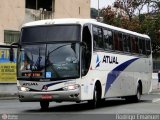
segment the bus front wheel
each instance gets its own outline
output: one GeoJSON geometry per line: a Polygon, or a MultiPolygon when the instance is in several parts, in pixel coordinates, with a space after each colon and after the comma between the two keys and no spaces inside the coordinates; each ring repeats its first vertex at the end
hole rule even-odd
{"type": "Polygon", "coordinates": [[[100,100],[100,92],[99,92],[97,87],[95,85],[93,96],[93,100],[89,100],[88,102],[90,107],[92,108],[96,108],[99,104],[100,100]]]}
{"type": "Polygon", "coordinates": [[[49,101],[40,101],[41,110],[45,110],[48,109],[49,105],[49,101]]]}

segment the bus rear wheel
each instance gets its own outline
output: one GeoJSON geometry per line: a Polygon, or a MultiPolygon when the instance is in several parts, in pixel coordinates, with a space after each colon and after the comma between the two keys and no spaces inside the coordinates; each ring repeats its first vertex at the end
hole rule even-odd
{"type": "Polygon", "coordinates": [[[47,110],[49,107],[49,101],[40,101],[41,110],[47,110]]]}
{"type": "Polygon", "coordinates": [[[142,86],[139,84],[138,83],[136,95],[132,96],[129,96],[125,97],[126,101],[129,102],[139,102],[141,100],[142,90],[142,86]]]}
{"type": "Polygon", "coordinates": [[[140,89],[142,89],[140,85],[141,84],[138,84],[137,89],[136,95],[132,97],[134,98],[132,99],[136,102],[139,102],[141,100],[142,90],[140,89]]]}

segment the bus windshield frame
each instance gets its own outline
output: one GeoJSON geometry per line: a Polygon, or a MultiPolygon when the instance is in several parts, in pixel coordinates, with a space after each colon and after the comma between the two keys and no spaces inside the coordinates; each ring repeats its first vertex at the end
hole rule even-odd
{"type": "MultiPolygon", "coordinates": [[[[59,36],[60,40],[58,42],[57,36],[56,34],[56,39],[54,39],[54,34],[52,34],[52,40],[50,39],[49,41],[49,37],[51,38],[51,33],[48,38],[47,34],[51,31],[46,29],[52,27],[50,26],[38,26],[26,27],[22,28],[21,37],[20,42],[21,46],[18,51],[18,58],[17,62],[19,63],[17,66],[17,79],[20,80],[31,80],[50,79],[51,81],[68,79],[72,79],[79,78],[80,76],[80,48],[81,32],[80,25],[75,24],[77,25],[64,25],[65,29],[65,31],[68,27],[71,29],[72,27],[75,29],[71,30],[69,30],[63,33],[63,37],[62,35],[59,36]],[[26,60],[29,64],[30,65],[27,69],[23,70],[22,71],[22,67],[26,64],[26,60]],[[25,35],[28,35],[24,32],[26,29],[31,30],[31,31],[28,36],[25,35]],[[39,33],[39,28],[42,28],[41,27],[47,31],[43,32],[39,33]],[[66,70],[70,70],[71,74],[67,73],[66,70]],[[36,32],[36,29],[38,34],[36,36],[32,33],[37,33],[36,32]],[[71,38],[67,40],[69,37],[70,32],[71,34],[71,38]],[[33,41],[34,37],[37,40],[33,41]],[[32,32],[33,28],[35,31],[33,32],[32,32]],[[66,39],[62,40],[62,38],[66,38],[66,39]],[[27,39],[31,39],[29,40],[27,42],[27,39]],[[38,39],[42,39],[38,41],[38,39]],[[75,31],[76,28],[77,31],[75,31]],[[72,35],[75,34],[77,35],[72,35]]],[[[56,27],[60,26],[62,28],[59,30],[62,30],[63,25],[55,25],[56,27]]],[[[57,34],[59,33],[58,29],[57,31],[56,30],[57,34]]],[[[59,32],[62,34],[62,31],[59,32]]]]}

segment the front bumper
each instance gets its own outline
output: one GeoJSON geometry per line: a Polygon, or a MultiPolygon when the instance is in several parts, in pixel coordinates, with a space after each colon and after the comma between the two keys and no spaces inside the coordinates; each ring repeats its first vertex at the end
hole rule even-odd
{"type": "Polygon", "coordinates": [[[43,101],[54,101],[58,102],[67,101],[80,101],[80,90],[78,89],[76,90],[65,91],[61,91],[45,92],[24,92],[20,91],[18,92],[19,98],[20,101],[23,102],[32,102],[36,101],[34,102],[43,101]],[[45,95],[50,97],[46,98],[42,97],[43,96],[45,95]]]}

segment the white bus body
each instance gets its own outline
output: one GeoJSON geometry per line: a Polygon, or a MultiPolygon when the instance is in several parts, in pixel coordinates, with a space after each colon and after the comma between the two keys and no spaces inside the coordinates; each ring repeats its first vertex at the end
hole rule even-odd
{"type": "MultiPolygon", "coordinates": [[[[34,66],[34,57],[40,64],[44,63],[37,59],[38,55],[34,55],[37,53],[27,53],[30,48],[34,51],[39,44],[42,45],[39,51],[39,56],[45,53],[45,60],[42,55],[41,59],[45,61],[44,65],[46,65],[46,54],[50,55],[51,51],[46,48],[48,51],[42,51],[43,47],[45,49],[45,45],[43,45],[43,41],[38,42],[30,41],[26,42],[27,40],[23,43],[23,37],[21,37],[20,45],[18,52],[18,68],[18,77],[17,84],[19,92],[19,99],[21,102],[34,101],[40,102],[42,108],[47,108],[50,101],[62,102],[63,101],[76,101],[74,102],[88,101],[94,106],[96,106],[100,99],[103,99],[111,97],[120,97],[124,98],[129,99],[139,100],[141,94],[145,94],[150,91],[152,75],[152,64],[151,43],[150,39],[147,35],[143,35],[138,33],[115,27],[87,19],[57,19],[53,20],[46,20],[33,22],[23,25],[22,30],[21,36],[24,34],[29,34],[23,32],[27,28],[34,28],[43,26],[68,25],[80,25],[80,39],[77,44],[75,42],[74,47],[74,51],[80,56],[69,58],[68,57],[64,60],[74,63],[72,66],[74,69],[78,69],[77,74],[71,71],[72,75],[74,74],[79,77],[60,79],[56,79],[56,73],[66,77],[65,73],[61,74],[58,70],[64,71],[70,68],[66,65],[70,65],[70,63],[53,64],[53,73],[47,68],[40,70],[34,71],[32,70],[28,73],[20,69],[24,63],[21,63],[25,53],[28,54],[28,59],[32,59],[32,67],[37,69],[37,65],[34,66]],[[142,42],[140,43],[138,51],[136,53],[136,48],[133,44],[135,44],[133,40],[137,40],[138,43],[142,38],[142,42]],[[111,41],[112,49],[104,45],[109,40],[108,36],[112,37],[111,41]],[[114,32],[118,32],[119,38],[117,38],[119,47],[116,48],[116,42],[115,42],[116,37],[114,32]],[[95,47],[95,42],[102,45],[104,47],[98,48],[95,47]],[[125,49],[125,40],[129,40],[127,49],[125,49]],[[96,40],[103,40],[103,43],[98,43],[96,40]],[[89,49],[89,54],[85,53],[87,49],[89,49]],[[79,66],[78,68],[74,68],[75,64],[79,66]],[[30,45],[36,45],[28,48],[29,44],[30,45]],[[104,29],[110,31],[105,33],[104,29]],[[24,50],[24,55],[20,52],[24,50]],[[55,78],[51,80],[53,74],[55,78]],[[94,31],[99,31],[96,33],[92,32],[94,31]],[[133,51],[134,47],[135,47],[135,51],[133,51]],[[140,46],[142,48],[140,51],[140,46]],[[119,45],[122,43],[122,46],[119,45]],[[39,76],[43,76],[42,78],[39,76]]],[[[57,42],[52,43],[55,45],[56,43],[60,44],[59,48],[55,48],[53,51],[62,47],[66,50],[73,46],[73,45],[60,45],[62,44],[57,42]]],[[[52,59],[56,59],[61,52],[56,51],[55,55],[52,59]]],[[[42,36],[43,32],[39,32],[38,36],[42,36]]],[[[63,34],[69,34],[66,30],[63,34]]],[[[64,43],[68,44],[66,40],[64,43]]],[[[48,44],[46,41],[44,44],[48,44]]],[[[51,58],[47,58],[51,60],[52,64],[51,58]]],[[[48,43],[51,44],[50,41],[48,43]]]]}

